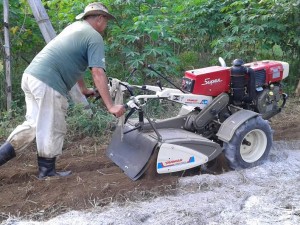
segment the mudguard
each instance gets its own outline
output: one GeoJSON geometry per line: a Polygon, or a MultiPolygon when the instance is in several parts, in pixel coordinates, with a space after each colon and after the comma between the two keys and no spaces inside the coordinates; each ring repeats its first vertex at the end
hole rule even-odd
{"type": "Polygon", "coordinates": [[[205,163],[215,158],[221,153],[222,149],[219,144],[216,143],[197,134],[178,128],[164,128],[156,129],[161,136],[162,140],[158,142],[158,137],[154,131],[139,129],[133,130],[127,134],[126,132],[136,127],[128,122],[123,129],[125,133],[121,141],[121,133],[122,129],[118,127],[113,134],[111,142],[107,149],[106,155],[123,170],[126,175],[133,180],[137,180],[145,171],[147,169],[147,165],[155,149],[159,148],[156,167],[158,173],[175,172],[195,167],[205,163]]]}
{"type": "Polygon", "coordinates": [[[224,121],[221,126],[217,134],[216,134],[220,140],[221,140],[228,143],[231,139],[236,130],[245,122],[251,118],[256,117],[254,116],[259,116],[259,114],[255,112],[248,110],[246,110],[242,109],[233,114],[224,121]]]}
{"type": "MultiPolygon", "coordinates": [[[[119,125],[114,132],[110,143],[107,149],[106,154],[110,159],[122,169],[127,176],[133,180],[137,180],[143,173],[145,167],[150,158],[155,147],[158,142],[156,139],[138,130],[134,130],[130,132],[125,134],[121,137],[122,128],[119,125]]],[[[123,131],[125,132],[134,128],[134,126],[128,123],[123,127],[123,131]]]]}

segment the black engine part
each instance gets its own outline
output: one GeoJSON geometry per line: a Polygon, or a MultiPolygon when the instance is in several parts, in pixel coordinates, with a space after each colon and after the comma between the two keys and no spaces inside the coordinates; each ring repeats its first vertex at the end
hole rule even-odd
{"type": "Polygon", "coordinates": [[[232,99],[235,105],[240,105],[244,103],[244,102],[249,103],[250,103],[256,98],[255,81],[255,71],[251,68],[243,66],[244,63],[242,59],[235,59],[232,64],[233,65],[231,69],[231,81],[232,99]]]}

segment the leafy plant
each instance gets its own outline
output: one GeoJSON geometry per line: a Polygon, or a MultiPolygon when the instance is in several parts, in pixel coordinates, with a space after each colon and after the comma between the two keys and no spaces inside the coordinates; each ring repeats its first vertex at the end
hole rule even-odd
{"type": "MultiPolygon", "coordinates": [[[[116,21],[109,22],[107,30],[103,35],[106,47],[107,75],[123,79],[127,77],[134,66],[140,70],[135,77],[135,81],[139,83],[147,83],[156,79],[156,74],[144,67],[150,64],[163,73],[175,78],[182,76],[182,71],[191,66],[200,67],[215,65],[219,56],[223,57],[227,62],[237,58],[242,58],[247,62],[254,60],[273,59],[286,61],[290,63],[290,74],[286,81],[289,90],[293,90],[299,79],[300,67],[299,63],[300,45],[300,0],[263,0],[259,1],[249,0],[191,0],[187,1],[171,0],[115,0],[104,0],[102,1],[116,17],[116,21]]],[[[13,98],[18,100],[19,107],[24,105],[23,95],[20,87],[21,75],[28,64],[35,55],[45,44],[38,26],[33,16],[30,8],[26,0],[9,1],[12,78],[13,98]]],[[[82,1],[54,0],[42,0],[52,24],[58,34],[65,26],[75,21],[75,16],[83,11],[84,7],[95,0],[82,1]]],[[[0,100],[1,112],[5,107],[5,95],[4,90],[5,78],[3,70],[0,74],[0,85],[1,89],[0,100]]],[[[87,77],[87,83],[92,83],[91,77],[87,77]]],[[[1,38],[1,46],[5,45],[1,38]]],[[[0,17],[4,13],[0,11],[0,17]]]]}
{"type": "Polygon", "coordinates": [[[12,104],[11,110],[7,111],[1,110],[0,113],[0,140],[2,139],[6,139],[10,133],[15,127],[23,122],[25,118],[24,116],[25,114],[25,109],[26,108],[17,106],[19,105],[17,101],[13,101],[12,104]]]}
{"type": "MultiPolygon", "coordinates": [[[[118,71],[128,71],[128,68],[142,68],[149,64],[155,64],[156,67],[172,73],[176,74],[175,66],[178,61],[171,45],[180,43],[180,41],[175,35],[173,28],[174,24],[170,17],[170,15],[167,6],[168,1],[153,1],[149,2],[141,1],[117,1],[112,4],[116,17],[120,19],[108,29],[107,35],[110,37],[107,42],[109,63],[109,73],[114,74],[118,77],[122,77],[122,74],[118,71]]],[[[152,72],[148,70],[143,70],[143,78],[155,76],[152,72]]]]}
{"type": "Polygon", "coordinates": [[[72,137],[86,135],[91,136],[95,136],[99,137],[114,127],[115,118],[108,113],[101,104],[91,104],[91,111],[84,109],[82,105],[78,104],[73,106],[69,108],[68,113],[67,121],[68,129],[68,135],[72,137]]]}

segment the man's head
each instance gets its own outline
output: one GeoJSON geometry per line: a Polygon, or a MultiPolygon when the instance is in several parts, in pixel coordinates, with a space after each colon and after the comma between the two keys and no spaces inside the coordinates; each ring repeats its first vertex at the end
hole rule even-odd
{"type": "Polygon", "coordinates": [[[103,15],[104,16],[108,19],[115,19],[115,17],[111,14],[108,11],[107,7],[101,3],[99,2],[93,2],[95,3],[91,3],[85,7],[84,12],[76,16],[77,21],[78,20],[81,19],[85,19],[89,16],[103,15]]]}

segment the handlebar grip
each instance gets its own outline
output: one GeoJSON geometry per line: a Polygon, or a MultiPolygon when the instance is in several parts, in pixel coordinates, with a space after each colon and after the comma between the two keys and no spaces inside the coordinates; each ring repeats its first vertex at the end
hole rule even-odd
{"type": "Polygon", "coordinates": [[[123,107],[127,110],[129,107],[127,104],[123,104],[123,107]]]}

